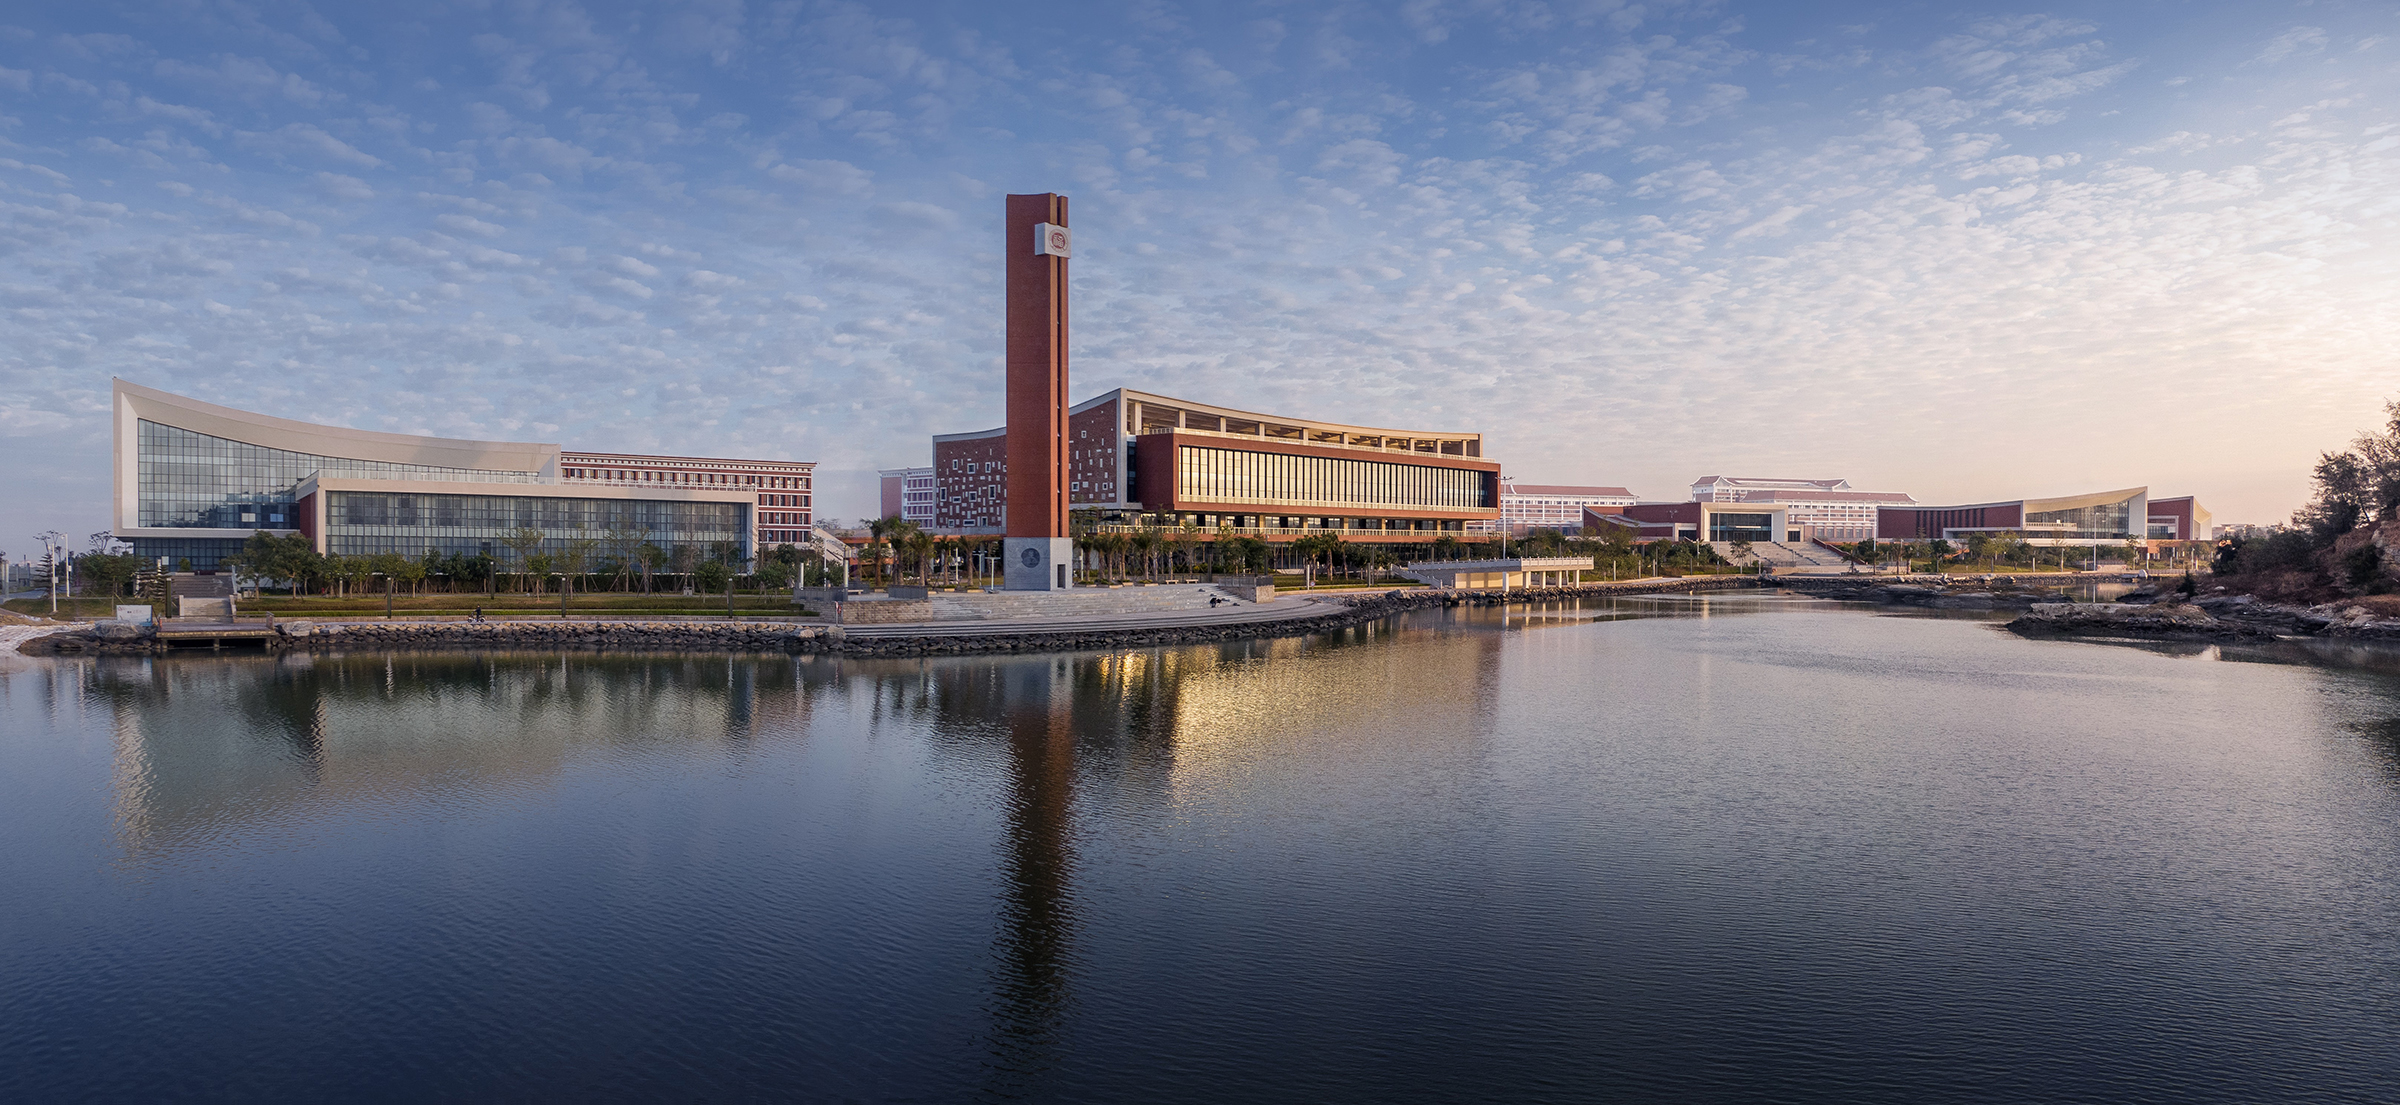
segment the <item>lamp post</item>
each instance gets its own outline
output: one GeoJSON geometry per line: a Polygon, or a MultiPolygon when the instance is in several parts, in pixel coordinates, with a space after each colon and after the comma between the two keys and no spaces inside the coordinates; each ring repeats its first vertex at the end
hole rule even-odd
{"type": "Polygon", "coordinates": [[[50,612],[54,617],[57,612],[58,582],[59,564],[65,549],[63,532],[53,530],[36,535],[46,550],[46,581],[48,586],[50,603],[50,612]]]}

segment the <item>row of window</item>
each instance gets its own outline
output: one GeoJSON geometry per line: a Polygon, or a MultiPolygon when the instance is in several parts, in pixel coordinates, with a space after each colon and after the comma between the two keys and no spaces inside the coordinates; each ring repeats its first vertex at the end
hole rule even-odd
{"type": "Polygon", "coordinates": [[[1200,501],[1382,506],[1445,509],[1473,509],[1491,506],[1486,473],[1479,471],[1409,464],[1183,446],[1178,449],[1178,498],[1200,501]]]}
{"type": "Polygon", "coordinates": [[[811,480],[807,477],[760,476],[752,474],[670,470],[576,467],[562,468],[563,478],[632,483],[650,483],[682,485],[735,486],[808,489],[811,480]]]}
{"type": "Polygon", "coordinates": [[[185,528],[282,527],[297,485],[313,474],[372,479],[421,479],[489,483],[538,483],[539,473],[454,468],[329,457],[276,449],[216,437],[143,419],[137,423],[137,523],[144,527],[185,528]]]}
{"type": "Polygon", "coordinates": [[[338,491],[328,493],[328,531],[426,528],[476,531],[495,534],[529,527],[546,531],[569,530],[597,535],[611,530],[647,532],[678,540],[719,540],[736,538],[746,526],[747,504],[734,503],[579,499],[548,497],[394,494],[338,491]]]}
{"type": "MultiPolygon", "coordinates": [[[[429,552],[438,555],[489,556],[506,571],[523,565],[517,554],[492,535],[429,533],[421,530],[408,532],[345,532],[329,534],[326,543],[328,556],[367,557],[390,553],[416,560],[429,552]]],[[[560,558],[581,555],[585,570],[598,569],[604,561],[632,555],[631,550],[620,550],[582,538],[550,535],[526,554],[560,558]]],[[[724,536],[684,541],[655,535],[646,542],[661,547],[672,556],[678,548],[690,548],[695,555],[708,555],[718,543],[733,540],[724,536]]]]}

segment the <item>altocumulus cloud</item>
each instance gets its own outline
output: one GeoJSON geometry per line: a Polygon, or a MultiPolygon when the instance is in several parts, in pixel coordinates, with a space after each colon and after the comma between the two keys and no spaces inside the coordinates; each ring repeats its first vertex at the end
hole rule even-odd
{"type": "Polygon", "coordinates": [[[1392,8],[1225,5],[594,7],[545,2],[386,19],[369,8],[85,7],[9,14],[0,43],[0,457],[18,477],[0,533],[101,525],[110,375],[298,418],[397,431],[823,460],[829,514],[865,513],[871,469],[922,460],[925,434],[999,423],[1001,194],[1056,188],[1075,199],[1078,397],[1118,384],[1355,422],[1485,429],[1516,476],[1623,483],[1664,498],[1707,470],[1835,475],[1945,501],[2139,484],[2205,495],[2223,518],[2272,519],[2295,505],[2312,455],[2370,420],[2400,377],[2400,127],[2393,12],[2375,5],[2315,5],[2304,24],[2232,3],[2189,11],[2205,39],[2118,15],[2111,6],[1893,15],[1864,26],[1849,7],[1434,2],[1392,8]]]}

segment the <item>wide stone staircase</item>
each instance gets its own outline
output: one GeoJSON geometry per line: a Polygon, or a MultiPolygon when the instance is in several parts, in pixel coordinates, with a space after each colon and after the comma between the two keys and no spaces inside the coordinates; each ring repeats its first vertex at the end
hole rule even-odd
{"type": "Polygon", "coordinates": [[[175,573],[169,582],[170,611],[161,612],[163,616],[182,617],[204,617],[230,619],[234,616],[233,576],[226,573],[199,574],[193,573],[175,573]]]}
{"type": "Polygon", "coordinates": [[[1777,568],[1826,567],[1842,567],[1850,562],[1838,553],[1809,544],[1767,543],[1753,546],[1753,551],[1764,561],[1777,568]]]}
{"type": "Polygon", "coordinates": [[[1712,547],[1730,562],[1744,566],[1763,562],[1774,569],[1837,568],[1849,563],[1845,558],[1830,550],[1803,543],[1755,542],[1749,546],[1749,553],[1746,557],[1737,554],[1733,545],[1727,542],[1712,542],[1712,547]]]}
{"type": "Polygon", "coordinates": [[[925,621],[850,625],[846,633],[859,638],[919,636],[968,637],[1113,631],[1159,627],[1232,625],[1320,616],[1329,608],[1309,598],[1285,597],[1263,604],[1248,602],[1206,584],[1077,589],[1061,593],[938,593],[925,600],[931,612],[925,621]],[[1207,604],[1212,595],[1223,601],[1214,609],[1207,604]]]}

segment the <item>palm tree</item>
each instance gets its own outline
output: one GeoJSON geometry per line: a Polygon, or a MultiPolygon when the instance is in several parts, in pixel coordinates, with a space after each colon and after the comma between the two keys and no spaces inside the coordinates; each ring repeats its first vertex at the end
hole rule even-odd
{"type": "Polygon", "coordinates": [[[930,585],[933,563],[933,555],[937,545],[937,538],[925,532],[914,523],[903,523],[909,530],[902,538],[908,550],[916,559],[919,583],[930,585]]]}
{"type": "Polygon", "coordinates": [[[871,575],[878,580],[882,580],[882,557],[888,546],[888,540],[903,523],[899,515],[890,515],[882,518],[866,520],[870,538],[866,549],[871,575]]]}
{"type": "Polygon", "coordinates": [[[1131,544],[1141,559],[1144,579],[1154,578],[1155,555],[1164,543],[1162,536],[1154,526],[1142,525],[1134,534],[1131,544]]]}

